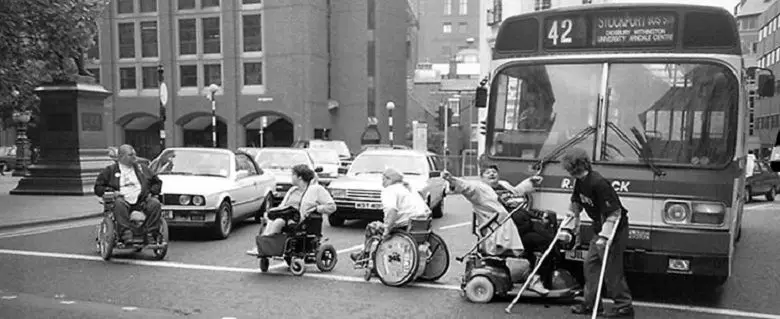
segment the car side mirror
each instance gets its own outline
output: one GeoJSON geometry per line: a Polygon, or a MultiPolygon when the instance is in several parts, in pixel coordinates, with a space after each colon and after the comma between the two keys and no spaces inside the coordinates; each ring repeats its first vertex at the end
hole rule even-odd
{"type": "Polygon", "coordinates": [[[316,173],[321,173],[323,171],[323,167],[319,166],[315,168],[314,171],[316,173]]]}
{"type": "Polygon", "coordinates": [[[429,172],[429,178],[434,178],[441,177],[441,172],[439,171],[433,171],[429,172]]]}
{"type": "Polygon", "coordinates": [[[345,175],[347,172],[348,171],[347,168],[341,167],[339,167],[337,171],[339,175],[345,175]]]}
{"type": "Polygon", "coordinates": [[[249,171],[247,170],[239,170],[236,175],[236,179],[241,179],[246,177],[249,176],[249,171]]]}
{"type": "Polygon", "coordinates": [[[780,172],[780,131],[778,131],[776,139],[776,141],[772,150],[769,160],[770,167],[773,172],[780,172]]]}

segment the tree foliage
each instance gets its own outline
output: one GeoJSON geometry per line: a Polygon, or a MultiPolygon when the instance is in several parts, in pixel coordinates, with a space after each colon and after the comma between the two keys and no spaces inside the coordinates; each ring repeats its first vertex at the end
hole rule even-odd
{"type": "Polygon", "coordinates": [[[42,83],[52,82],[73,81],[78,71],[73,57],[82,58],[84,52],[94,44],[94,36],[97,31],[97,21],[108,4],[109,0],[0,0],[0,115],[4,118],[10,115],[14,110],[35,109],[37,105],[37,98],[33,90],[42,83]],[[11,95],[15,90],[19,92],[18,96],[11,95]]]}

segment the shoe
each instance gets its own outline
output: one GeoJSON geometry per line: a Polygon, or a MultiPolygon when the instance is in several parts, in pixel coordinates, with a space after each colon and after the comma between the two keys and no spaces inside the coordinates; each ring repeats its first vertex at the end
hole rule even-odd
{"type": "Polygon", "coordinates": [[[256,248],[254,248],[245,252],[250,255],[258,255],[259,253],[258,254],[258,249],[256,248]]]}
{"type": "Polygon", "coordinates": [[[528,289],[537,293],[543,296],[546,296],[549,292],[549,290],[544,287],[538,275],[535,275],[533,279],[532,278],[532,283],[529,285],[528,289]]]}
{"type": "MultiPolygon", "coordinates": [[[[578,304],[571,307],[571,312],[574,314],[587,315],[591,315],[593,310],[594,309],[590,306],[582,304],[578,304]]],[[[604,309],[603,304],[599,306],[599,311],[598,309],[597,315],[603,315],[604,313],[604,309]]]]}
{"type": "Polygon", "coordinates": [[[603,314],[604,317],[611,318],[634,318],[634,311],[633,307],[629,306],[617,309],[611,309],[603,314]]]}

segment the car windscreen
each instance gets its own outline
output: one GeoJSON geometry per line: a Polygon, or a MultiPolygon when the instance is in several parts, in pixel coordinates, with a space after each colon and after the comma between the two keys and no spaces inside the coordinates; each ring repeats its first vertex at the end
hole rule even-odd
{"type": "Polygon", "coordinates": [[[160,175],[190,175],[207,176],[228,177],[231,168],[230,163],[230,157],[227,153],[198,150],[175,150],[169,149],[162,152],[154,164],[154,170],[160,175]]]}
{"type": "Polygon", "coordinates": [[[401,155],[381,154],[362,154],[351,165],[348,174],[352,175],[369,174],[380,174],[389,168],[393,168],[406,175],[422,175],[427,173],[428,164],[424,156],[401,155]]]}

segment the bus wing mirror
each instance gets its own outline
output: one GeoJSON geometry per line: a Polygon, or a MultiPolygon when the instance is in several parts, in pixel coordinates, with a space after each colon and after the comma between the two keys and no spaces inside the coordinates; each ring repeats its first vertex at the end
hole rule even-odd
{"type": "Polygon", "coordinates": [[[478,108],[485,108],[487,105],[487,90],[488,89],[483,86],[479,86],[481,87],[477,87],[475,97],[475,106],[478,108]]]}
{"type": "Polygon", "coordinates": [[[770,167],[773,172],[780,172],[780,131],[778,131],[775,144],[770,155],[769,164],[770,162],[770,167]]]}
{"type": "Polygon", "coordinates": [[[760,97],[770,97],[774,96],[775,92],[775,79],[773,75],[766,74],[762,74],[758,76],[757,81],[758,88],[757,92],[760,97]]]}

